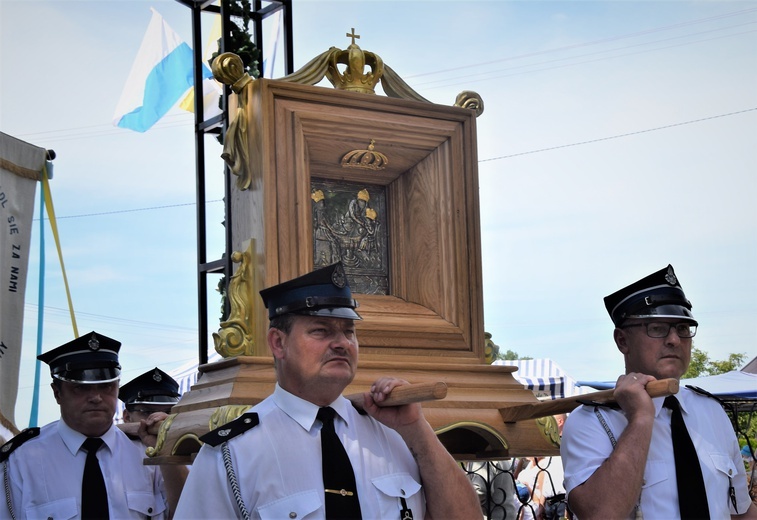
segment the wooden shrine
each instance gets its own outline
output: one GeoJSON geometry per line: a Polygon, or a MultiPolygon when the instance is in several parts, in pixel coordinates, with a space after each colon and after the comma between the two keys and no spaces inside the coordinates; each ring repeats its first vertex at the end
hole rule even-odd
{"type": "Polygon", "coordinates": [[[163,423],[156,448],[147,452],[156,462],[188,462],[200,447],[198,436],[234,418],[272,393],[275,381],[273,361],[266,344],[267,315],[258,291],[341,259],[363,320],[356,323],[361,352],[356,379],[345,393],[363,392],[381,375],[393,375],[415,383],[445,382],[448,391],[444,399],[423,402],[424,413],[450,452],[460,460],[558,454],[559,438],[552,415],[505,423],[499,410],[514,404],[538,403],[536,397],[512,376],[515,367],[488,365],[485,352],[476,134],[476,117],[483,112],[483,103],[474,92],[463,92],[452,107],[434,104],[417,95],[379,56],[361,49],[353,42],[346,50],[331,48],[293,74],[277,80],[249,78],[235,54],[223,54],[213,62],[213,74],[236,93],[223,155],[237,179],[231,198],[234,272],[229,287],[231,314],[214,336],[216,349],[226,359],[199,367],[200,379],[173,409],[172,415],[163,423]],[[315,86],[326,77],[336,88],[315,86]],[[376,95],[373,88],[380,82],[386,95],[376,95]]]}

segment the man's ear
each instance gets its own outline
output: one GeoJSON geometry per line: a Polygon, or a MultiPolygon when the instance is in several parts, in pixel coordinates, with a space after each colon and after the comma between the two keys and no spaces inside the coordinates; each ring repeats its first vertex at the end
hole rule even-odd
{"type": "Polygon", "coordinates": [[[619,351],[624,354],[624,355],[628,353],[628,343],[626,333],[623,329],[615,328],[613,334],[614,340],[619,351]]]}
{"type": "Polygon", "coordinates": [[[51,383],[50,385],[53,391],[57,404],[61,405],[61,396],[59,387],[54,383],[51,383]]]}
{"type": "Polygon", "coordinates": [[[286,334],[279,329],[273,328],[269,328],[267,332],[267,343],[272,354],[275,359],[282,359],[284,356],[284,342],[286,334]]]}

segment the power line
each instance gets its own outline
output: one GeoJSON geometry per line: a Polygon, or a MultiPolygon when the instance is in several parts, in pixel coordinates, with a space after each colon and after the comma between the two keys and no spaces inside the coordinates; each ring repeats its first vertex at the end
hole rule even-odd
{"type": "MultiPolygon", "coordinates": [[[[610,140],[662,130],[735,115],[757,110],[757,106],[748,109],[681,122],[648,129],[641,130],[579,142],[560,145],[485,159],[478,160],[479,163],[505,159],[560,149],[610,140]]],[[[194,202],[190,203],[186,203],[119,210],[104,212],[64,216],[57,217],[58,220],[76,218],[109,215],[113,214],[137,212],[188,206],[195,206],[194,202]]],[[[207,201],[208,204],[212,203],[223,202],[223,198],[207,201]]],[[[35,217],[34,221],[40,220],[35,217]]]]}
{"type": "MultiPolygon", "coordinates": [[[[537,63],[528,63],[501,69],[497,69],[468,75],[463,77],[458,76],[453,79],[444,78],[416,84],[417,87],[427,85],[424,90],[430,90],[464,84],[470,84],[473,78],[478,78],[479,82],[496,79],[575,66],[607,60],[631,56],[700,43],[747,34],[755,32],[755,30],[750,30],[737,33],[732,33],[694,41],[683,42],[630,52],[599,57],[550,66],[535,67],[589,57],[643,46],[676,40],[686,36],[678,36],[657,40],[653,42],[645,42],[607,50],[600,50],[575,56],[571,56],[542,61],[537,63]],[[525,69],[527,70],[515,71],[518,69],[525,69]]],[[[749,22],[741,25],[750,25],[757,22],[749,22]]]]}
{"type": "MultiPolygon", "coordinates": [[[[457,65],[453,68],[434,71],[426,73],[421,73],[407,76],[408,80],[410,78],[440,74],[456,73],[463,69],[467,69],[490,65],[524,58],[528,58],[545,54],[550,54],[572,49],[591,46],[658,32],[664,31],[730,17],[735,16],[740,16],[757,11],[757,8],[744,9],[746,10],[737,11],[665,26],[658,27],[641,31],[584,42],[512,56],[469,65],[457,65]]],[[[696,35],[701,33],[693,33],[689,35],[696,35]]]]}
{"type": "MultiPolygon", "coordinates": [[[[56,217],[56,220],[87,217],[109,215],[123,213],[139,212],[179,207],[193,206],[197,203],[191,202],[193,203],[184,203],[169,205],[157,206],[142,208],[136,208],[121,210],[116,210],[105,212],[63,216],[56,217]]],[[[223,199],[216,199],[207,201],[206,204],[219,202],[223,202],[223,199]]],[[[39,218],[35,218],[34,221],[39,221],[39,218]]]]}
{"type": "Polygon", "coordinates": [[[642,130],[579,142],[561,145],[545,148],[486,159],[479,160],[479,163],[510,158],[525,155],[537,153],[570,147],[610,140],[635,135],[691,124],[715,119],[745,113],[751,111],[757,110],[757,106],[749,109],[697,119],[663,126],[649,129],[642,130]]]}

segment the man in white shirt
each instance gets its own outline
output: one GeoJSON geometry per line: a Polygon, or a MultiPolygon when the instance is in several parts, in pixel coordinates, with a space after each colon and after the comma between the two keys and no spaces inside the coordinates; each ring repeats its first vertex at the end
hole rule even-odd
{"type": "Polygon", "coordinates": [[[118,355],[121,343],[94,331],[37,357],[50,366],[53,393],[60,407],[61,419],[43,427],[27,429],[3,446],[0,453],[6,498],[0,502],[0,519],[88,518],[90,498],[96,496],[103,509],[94,509],[91,517],[121,519],[166,518],[167,506],[160,472],[153,472],[142,464],[142,453],[113,422],[118,396],[120,369],[118,355]],[[95,453],[105,491],[99,494],[85,477],[88,454],[95,453]],[[90,441],[100,446],[93,449],[88,448],[90,441]]]}
{"type": "Polygon", "coordinates": [[[195,460],[179,502],[176,518],[333,518],[326,505],[335,501],[358,511],[345,518],[382,519],[469,519],[482,517],[476,494],[461,468],[448,453],[423,415],[420,404],[386,407],[379,406],[393,390],[407,382],[391,378],[380,378],[365,395],[364,416],[341,394],[354,378],[357,367],[358,347],[354,321],[360,319],[341,264],[337,263],[260,292],[270,316],[267,342],[275,361],[277,383],[274,393],[237,420],[202,438],[206,441],[195,460]],[[320,409],[329,407],[335,411],[334,429],[352,467],[355,485],[331,490],[324,484],[331,460],[322,462],[321,451],[326,430],[320,409]]]}
{"type": "Polygon", "coordinates": [[[757,518],[757,508],[751,502],[746,487],[746,477],[734,431],[723,409],[716,400],[683,387],[676,396],[682,418],[695,450],[694,457],[680,457],[683,461],[698,463],[698,470],[679,473],[676,469],[673,438],[673,411],[662,407],[665,398],[651,398],[645,389],[647,383],[656,379],[681,378],[690,363],[692,343],[698,324],[691,312],[692,304],[685,296],[671,265],[605,297],[605,305],[614,325],[614,340],[625,361],[625,374],[618,378],[613,395],[620,408],[582,406],[571,413],[565,424],[561,445],[568,505],[578,518],[631,518],[643,514],[644,520],[688,518],[757,518]],[[703,477],[698,480],[702,490],[679,502],[696,484],[677,486],[700,471],[703,477]],[[704,498],[703,505],[693,514],[682,513],[680,509],[690,507],[700,498],[704,498]]]}

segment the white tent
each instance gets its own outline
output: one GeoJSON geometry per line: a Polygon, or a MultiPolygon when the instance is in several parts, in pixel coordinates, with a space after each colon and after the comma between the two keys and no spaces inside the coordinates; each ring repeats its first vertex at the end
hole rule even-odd
{"type": "MultiPolygon", "coordinates": [[[[680,380],[680,385],[684,386],[688,385],[700,388],[718,397],[728,396],[751,399],[757,399],[757,374],[747,372],[739,370],[716,375],[680,380]]],[[[599,389],[605,389],[614,388],[616,381],[611,381],[597,382],[593,381],[589,382],[581,381],[579,385],[599,389]]]]}

